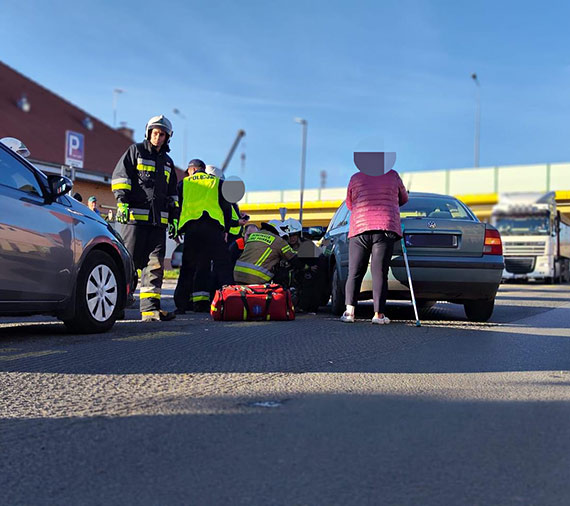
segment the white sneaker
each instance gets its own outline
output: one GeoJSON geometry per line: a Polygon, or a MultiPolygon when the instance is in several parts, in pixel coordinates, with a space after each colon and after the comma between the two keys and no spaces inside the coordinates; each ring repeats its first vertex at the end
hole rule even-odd
{"type": "Polygon", "coordinates": [[[391,320],[387,317],[384,314],[384,316],[377,318],[379,317],[373,317],[371,321],[372,324],[376,324],[380,325],[389,324],[391,320]]]}
{"type": "Polygon", "coordinates": [[[341,322],[352,323],[356,320],[355,319],[354,314],[351,314],[347,312],[344,312],[340,319],[341,322]]]}

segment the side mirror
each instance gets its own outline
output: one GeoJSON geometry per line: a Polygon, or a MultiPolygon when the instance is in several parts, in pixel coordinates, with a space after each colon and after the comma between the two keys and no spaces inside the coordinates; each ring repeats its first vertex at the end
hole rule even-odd
{"type": "Polygon", "coordinates": [[[62,176],[53,175],[49,175],[48,178],[49,189],[52,197],[55,199],[68,193],[72,190],[73,186],[72,182],[69,178],[62,176]]]}
{"type": "Polygon", "coordinates": [[[326,231],[326,227],[320,226],[316,226],[312,227],[308,227],[308,228],[303,230],[303,236],[312,240],[316,240],[320,239],[324,236],[326,231]]]}

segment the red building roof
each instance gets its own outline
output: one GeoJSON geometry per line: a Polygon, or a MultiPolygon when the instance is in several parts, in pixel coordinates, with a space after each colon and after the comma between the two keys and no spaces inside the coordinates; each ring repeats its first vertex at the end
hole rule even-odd
{"type": "Polygon", "coordinates": [[[107,175],[111,175],[119,158],[133,141],[91,115],[4,64],[0,61],[0,134],[0,138],[7,136],[19,138],[27,146],[31,153],[31,159],[59,164],[65,164],[65,131],[69,130],[84,134],[85,148],[84,171],[107,175]],[[30,104],[30,112],[24,112],[17,104],[24,93],[30,104]],[[82,123],[86,117],[90,118],[93,124],[93,130],[87,129],[82,123]]]}

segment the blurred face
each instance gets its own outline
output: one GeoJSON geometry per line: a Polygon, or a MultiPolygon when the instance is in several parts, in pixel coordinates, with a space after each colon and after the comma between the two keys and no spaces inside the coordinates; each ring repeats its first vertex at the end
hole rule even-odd
{"type": "Polygon", "coordinates": [[[293,234],[289,236],[288,242],[290,246],[294,246],[298,245],[300,241],[300,237],[299,234],[293,234]]]}
{"type": "Polygon", "coordinates": [[[151,132],[150,139],[150,143],[154,146],[159,150],[163,145],[166,139],[166,133],[160,129],[158,128],[153,128],[151,132]]]}
{"type": "Polygon", "coordinates": [[[89,209],[90,209],[94,211],[97,207],[97,202],[95,201],[88,201],[88,205],[89,209]]]}
{"type": "Polygon", "coordinates": [[[252,233],[256,232],[259,230],[257,226],[253,225],[254,226],[250,226],[246,227],[244,236],[244,240],[247,241],[249,237],[252,233]]]}

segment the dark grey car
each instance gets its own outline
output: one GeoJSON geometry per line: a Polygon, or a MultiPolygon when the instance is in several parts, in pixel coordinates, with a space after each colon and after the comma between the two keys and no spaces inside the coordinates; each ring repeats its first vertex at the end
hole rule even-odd
{"type": "Polygon", "coordinates": [[[66,195],[73,187],[69,179],[54,175],[46,176],[26,160],[0,144],[0,315],[18,315],[49,314],[60,318],[72,330],[78,332],[102,332],[112,327],[117,318],[132,299],[137,276],[131,258],[120,238],[102,218],[74,199],[66,195]]]}
{"type": "MultiPolygon", "coordinates": [[[[422,193],[410,193],[409,202],[400,209],[415,295],[420,306],[428,307],[438,301],[446,301],[463,304],[468,318],[475,321],[487,321],[493,313],[495,296],[501,281],[502,271],[504,265],[500,235],[494,227],[479,221],[468,207],[452,196],[422,193]]],[[[344,309],[344,289],[348,273],[348,233],[350,213],[344,202],[332,218],[324,238],[323,243],[329,256],[329,274],[333,312],[340,315],[344,309]]],[[[410,300],[409,286],[400,242],[395,243],[388,283],[388,299],[410,300]]],[[[371,273],[368,269],[362,285],[360,299],[370,299],[372,290],[371,273]]]]}

